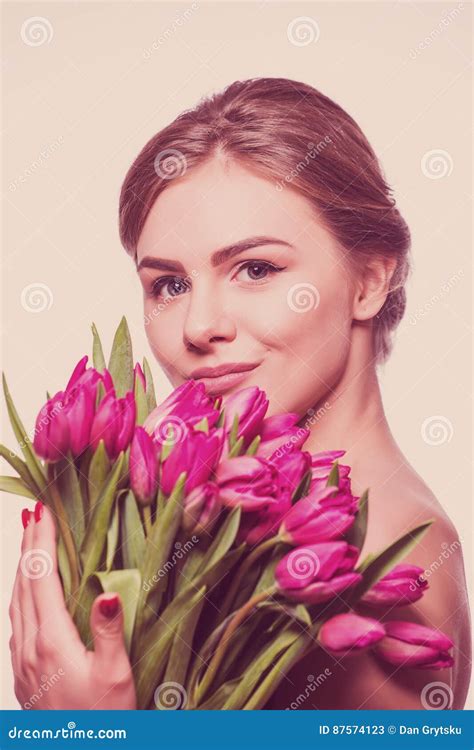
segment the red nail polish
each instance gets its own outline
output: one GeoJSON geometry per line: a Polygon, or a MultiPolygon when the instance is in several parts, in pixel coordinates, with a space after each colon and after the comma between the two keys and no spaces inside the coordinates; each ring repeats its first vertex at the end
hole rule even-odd
{"type": "Polygon", "coordinates": [[[39,522],[43,514],[44,505],[41,501],[37,501],[34,512],[35,522],[39,522]]]}
{"type": "Polygon", "coordinates": [[[117,614],[119,607],[119,598],[117,594],[116,594],[108,599],[102,599],[99,603],[99,607],[100,611],[105,617],[109,618],[113,618],[117,614]]]}
{"type": "Polygon", "coordinates": [[[31,514],[31,512],[26,508],[25,507],[22,511],[21,515],[22,525],[25,530],[30,520],[31,514]]]}

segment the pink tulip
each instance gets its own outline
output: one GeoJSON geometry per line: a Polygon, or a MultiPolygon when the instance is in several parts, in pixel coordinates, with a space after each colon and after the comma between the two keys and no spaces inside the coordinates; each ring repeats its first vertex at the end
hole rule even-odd
{"type": "Polygon", "coordinates": [[[424,572],[422,568],[414,565],[404,564],[400,564],[395,566],[389,573],[384,576],[370,589],[365,594],[361,599],[363,603],[372,605],[393,606],[403,606],[414,602],[420,599],[423,595],[428,587],[428,581],[421,577],[424,572]]]}
{"type": "MultiPolygon", "coordinates": [[[[329,475],[333,467],[334,462],[343,455],[346,451],[337,450],[333,451],[328,451],[312,455],[312,478],[311,489],[315,489],[326,486],[329,475]]],[[[351,471],[350,467],[342,464],[338,464],[339,477],[339,481],[338,485],[340,490],[350,494],[351,490],[351,484],[349,476],[351,471]]]]}
{"type": "Polygon", "coordinates": [[[53,463],[65,458],[70,447],[70,432],[68,420],[66,414],[66,406],[67,396],[64,391],[59,391],[50,399],[46,403],[41,409],[36,419],[35,430],[33,445],[36,454],[49,463],[53,463]]]}
{"type": "Polygon", "coordinates": [[[336,615],[326,621],[319,630],[318,639],[323,648],[335,655],[343,656],[347,651],[359,652],[372,646],[385,636],[385,626],[376,619],[361,616],[353,612],[348,612],[336,615]]]}
{"type": "Polygon", "coordinates": [[[210,428],[214,427],[219,417],[220,411],[214,408],[214,401],[206,393],[204,384],[190,379],[177,388],[159,405],[151,412],[145,421],[144,428],[159,442],[166,442],[168,435],[167,425],[177,426],[178,432],[183,425],[193,426],[206,418],[210,428]]]}
{"type": "Polygon", "coordinates": [[[275,502],[267,506],[256,512],[245,512],[242,517],[239,528],[237,540],[239,544],[245,542],[251,546],[256,545],[263,541],[267,538],[276,535],[283,519],[288,511],[291,507],[291,496],[289,492],[282,492],[275,502]]]}
{"type": "Polygon", "coordinates": [[[94,419],[95,409],[95,393],[94,389],[86,385],[78,385],[74,387],[75,393],[74,397],[68,397],[66,405],[66,416],[69,427],[70,435],[70,448],[73,456],[77,457],[84,452],[89,445],[92,425],[94,419]]]}
{"type": "Polygon", "coordinates": [[[291,544],[304,545],[341,538],[352,525],[355,519],[354,514],[343,507],[324,506],[322,501],[338,493],[338,487],[324,487],[307,495],[296,502],[286,515],[280,530],[281,539],[291,544]]]}
{"type": "Polygon", "coordinates": [[[258,447],[256,455],[269,459],[279,455],[283,455],[300,449],[310,434],[309,430],[295,425],[299,419],[299,415],[295,413],[276,415],[267,418],[263,421],[260,433],[261,441],[258,447]]]}
{"type": "Polygon", "coordinates": [[[199,534],[204,532],[208,533],[216,520],[219,514],[221,507],[218,486],[212,482],[206,482],[205,484],[195,487],[190,494],[185,497],[184,502],[183,523],[182,521],[183,530],[189,534],[199,534]]]}
{"type": "Polygon", "coordinates": [[[104,440],[105,448],[110,460],[116,458],[120,452],[126,450],[132,439],[134,431],[136,412],[135,400],[131,391],[118,400],[113,392],[107,393],[102,400],[95,415],[92,425],[90,438],[93,449],[96,450],[100,440],[104,440]]]}
{"type": "Polygon", "coordinates": [[[244,455],[222,461],[219,465],[216,472],[216,481],[219,486],[221,499],[224,505],[232,507],[240,505],[244,511],[257,511],[269,505],[276,503],[279,496],[278,471],[273,464],[257,457],[244,455]]]}
{"type": "Polygon", "coordinates": [[[158,487],[158,446],[141,426],[137,426],[131,443],[129,464],[130,484],[132,490],[137,500],[143,505],[147,505],[151,503],[155,497],[158,487]]]}
{"type": "Polygon", "coordinates": [[[391,664],[397,666],[413,667],[425,669],[440,669],[453,666],[455,660],[448,652],[454,645],[453,641],[440,631],[415,623],[395,620],[383,623],[387,634],[382,640],[375,645],[374,652],[381,658],[391,664]]]}
{"type": "Polygon", "coordinates": [[[73,398],[81,386],[88,387],[95,390],[93,391],[95,396],[97,383],[102,379],[101,374],[94,368],[86,368],[88,357],[86,354],[77,364],[74,369],[72,374],[69,379],[65,391],[71,398],[73,398]]]}
{"type": "Polygon", "coordinates": [[[275,576],[278,588],[283,595],[289,600],[311,604],[320,603],[333,598],[342,591],[362,580],[362,576],[354,571],[354,566],[360,551],[355,547],[343,541],[335,541],[316,544],[296,548],[285,555],[276,567],[275,576]]]}
{"type": "Polygon", "coordinates": [[[169,456],[162,463],[161,487],[164,493],[170,495],[181,473],[186,471],[185,492],[190,493],[196,486],[201,485],[208,481],[221,457],[224,437],[224,432],[222,428],[213,430],[209,435],[202,431],[194,430],[190,427],[183,426],[183,429],[169,456]]]}
{"type": "Polygon", "coordinates": [[[288,490],[292,496],[298,486],[311,467],[311,455],[307,452],[298,450],[278,457],[274,457],[269,460],[278,470],[278,480],[281,490],[288,490]]]}
{"type": "Polygon", "coordinates": [[[224,429],[227,434],[231,431],[235,415],[239,415],[239,422],[237,438],[244,437],[244,448],[248,446],[260,431],[265,414],[268,408],[269,402],[264,392],[254,385],[241,389],[224,400],[223,404],[224,408],[224,429]]]}

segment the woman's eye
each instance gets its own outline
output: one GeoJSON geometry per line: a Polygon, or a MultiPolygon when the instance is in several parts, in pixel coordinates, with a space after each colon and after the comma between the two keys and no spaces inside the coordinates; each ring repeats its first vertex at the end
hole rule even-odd
{"type": "Polygon", "coordinates": [[[241,265],[236,275],[236,279],[243,271],[247,274],[247,278],[242,277],[238,280],[247,281],[249,280],[257,282],[261,280],[265,280],[271,274],[284,270],[284,269],[266,261],[249,261],[242,265],[241,265]]]}
{"type": "Polygon", "coordinates": [[[152,297],[156,298],[161,297],[165,299],[168,297],[173,297],[181,295],[189,290],[189,284],[186,280],[179,277],[164,277],[153,282],[151,293],[152,297]]]}

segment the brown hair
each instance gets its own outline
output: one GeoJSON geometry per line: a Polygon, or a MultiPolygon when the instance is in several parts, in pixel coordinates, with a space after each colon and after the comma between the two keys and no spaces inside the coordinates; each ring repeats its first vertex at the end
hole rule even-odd
{"type": "Polygon", "coordinates": [[[343,249],[350,267],[356,270],[372,256],[381,255],[398,259],[388,294],[383,306],[373,321],[375,354],[379,363],[386,359],[392,348],[392,333],[403,316],[406,302],[404,286],[409,270],[410,232],[396,205],[375,154],[356,122],[335,102],[307,84],[283,78],[256,78],[232,83],[220,93],[204,98],[193,109],[185,111],[148,141],[127,172],[120,194],[119,225],[121,241],[128,253],[135,257],[138,240],[149,212],[160,193],[172,182],[171,178],[182,174],[219,153],[276,180],[276,189],[292,188],[309,200],[343,249]]]}

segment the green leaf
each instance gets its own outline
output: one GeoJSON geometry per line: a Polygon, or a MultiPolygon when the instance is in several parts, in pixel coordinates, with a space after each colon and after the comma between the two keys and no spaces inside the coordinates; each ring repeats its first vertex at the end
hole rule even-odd
{"type": "Polygon", "coordinates": [[[329,474],[326,486],[339,486],[339,468],[337,459],[334,463],[332,468],[329,474]]]}
{"type": "Polygon", "coordinates": [[[209,423],[207,417],[204,417],[204,418],[193,426],[194,431],[202,431],[206,433],[207,435],[209,432],[209,423]]]}
{"type": "Polygon", "coordinates": [[[85,529],[84,508],[82,495],[74,461],[69,457],[58,462],[56,474],[56,482],[61,499],[67,515],[68,524],[71,529],[77,549],[80,549],[85,533],[85,529]]]}
{"type": "Polygon", "coordinates": [[[281,655],[277,662],[263,680],[257,690],[253,691],[249,698],[243,707],[244,710],[255,710],[263,708],[284,677],[299,659],[303,651],[307,648],[310,638],[306,633],[300,634],[297,639],[290,643],[281,655]]]}
{"type": "Polygon", "coordinates": [[[230,450],[233,448],[237,440],[238,431],[239,425],[239,414],[235,414],[232,422],[232,426],[228,437],[230,450]]]}
{"type": "Polygon", "coordinates": [[[136,407],[136,425],[143,425],[149,413],[149,409],[146,395],[141,378],[139,377],[135,377],[134,392],[136,407]]]}
{"type": "Polygon", "coordinates": [[[57,549],[58,567],[61,578],[65,599],[69,599],[71,592],[71,577],[68,557],[67,554],[62,535],[60,534],[58,538],[57,549]]]}
{"type": "Polygon", "coordinates": [[[145,376],[146,388],[146,394],[148,406],[149,413],[157,406],[156,399],[151,369],[147,360],[146,357],[143,357],[143,371],[145,376]]]}
{"type": "Polygon", "coordinates": [[[122,513],[120,517],[121,533],[121,549],[124,566],[127,568],[137,568],[141,569],[144,561],[146,542],[143,526],[135,497],[130,490],[125,497],[122,513]]]}
{"type": "Polygon", "coordinates": [[[164,678],[164,682],[172,681],[184,685],[186,681],[187,672],[192,653],[192,646],[196,627],[205,601],[206,589],[204,585],[200,590],[201,596],[187,612],[177,626],[164,678]]]}
{"type": "Polygon", "coordinates": [[[125,316],[123,316],[114,337],[108,368],[113,380],[117,397],[121,398],[125,396],[126,392],[133,390],[133,360],[132,343],[128,326],[125,316]]]}
{"type": "Polygon", "coordinates": [[[239,685],[223,706],[223,710],[234,710],[241,709],[254,692],[255,688],[262,676],[264,672],[282,652],[287,650],[301,635],[301,627],[294,625],[289,627],[273,639],[269,645],[260,653],[246,669],[239,685]]]}
{"type": "Polygon", "coordinates": [[[247,447],[246,455],[249,456],[253,456],[256,454],[261,441],[261,436],[257,435],[250,444],[248,448],[247,447]]]}
{"type": "Polygon", "coordinates": [[[94,368],[100,372],[103,372],[106,368],[106,364],[102,346],[98,331],[94,322],[91,327],[93,335],[93,364],[94,368]]]}
{"type": "Polygon", "coordinates": [[[92,511],[92,516],[88,524],[81,549],[81,559],[83,563],[83,581],[87,579],[95,570],[99,564],[105,546],[110,520],[111,513],[116,495],[117,489],[117,485],[124,459],[124,455],[122,451],[117,459],[108,479],[104,486],[92,511]]]}
{"type": "Polygon", "coordinates": [[[238,457],[241,453],[244,442],[244,436],[242,436],[231,446],[233,447],[229,450],[228,457],[229,458],[238,457]]]}
{"type": "Polygon", "coordinates": [[[224,683],[219,687],[209,699],[200,704],[199,709],[202,710],[221,710],[228,699],[229,699],[240,683],[243,677],[240,677],[224,683]]]}
{"type": "Polygon", "coordinates": [[[368,519],[368,490],[366,490],[359,499],[358,508],[354,523],[349,529],[345,536],[345,540],[350,544],[357,547],[359,550],[362,549],[365,539],[367,531],[368,519]]]}
{"type": "Polygon", "coordinates": [[[106,452],[104,441],[100,440],[99,444],[90,461],[88,476],[89,492],[89,508],[93,510],[97,502],[99,496],[110,472],[110,461],[106,452]]]}
{"type": "Polygon", "coordinates": [[[366,567],[362,567],[363,565],[356,569],[356,572],[362,572],[363,578],[359,584],[353,587],[345,598],[348,604],[355,602],[369,590],[381,578],[392,569],[395,564],[409,553],[420,541],[426,533],[434,520],[429,520],[416,527],[406,534],[402,536],[373,558],[366,567]]]}
{"type": "Polygon", "coordinates": [[[4,476],[0,476],[0,491],[6,492],[11,494],[18,495],[32,499],[36,499],[36,495],[32,493],[30,489],[26,487],[22,479],[16,477],[4,476]]]}
{"type": "Polygon", "coordinates": [[[304,497],[308,494],[310,486],[312,479],[312,471],[310,468],[303,477],[298,485],[295,490],[293,494],[291,502],[294,504],[303,497],[304,497]]]}
{"type": "Polygon", "coordinates": [[[5,375],[6,374],[2,373],[3,387],[8,412],[12,428],[24,455],[27,466],[31,474],[41,493],[45,493],[46,489],[45,472],[31,445],[29,438],[14,406],[8,387],[5,375]]]}
{"type": "MultiPolygon", "coordinates": [[[[115,504],[114,511],[112,515],[112,519],[107,532],[106,561],[106,571],[111,571],[117,550],[120,526],[119,500],[117,496],[117,501],[115,504]]],[[[125,567],[128,568],[127,564],[125,567]]]]}
{"type": "Polygon", "coordinates": [[[235,540],[239,528],[241,515],[241,506],[236,506],[227,516],[224,522],[217,532],[213,541],[206,553],[197,572],[201,573],[211,567],[223,557],[228,551],[235,540]]]}
{"type": "Polygon", "coordinates": [[[4,445],[0,445],[0,456],[5,459],[16,472],[23,481],[24,485],[29,488],[34,495],[38,495],[38,488],[28,468],[26,463],[4,445]]]}
{"type": "Polygon", "coordinates": [[[135,621],[136,611],[141,583],[141,576],[139,570],[135,569],[122,569],[103,572],[98,572],[94,575],[99,579],[104,592],[117,592],[120,596],[122,603],[124,618],[124,634],[127,653],[130,653],[132,635],[135,621]]]}
{"type": "Polygon", "coordinates": [[[181,524],[182,512],[182,501],[186,476],[186,472],[182,472],[162,512],[157,515],[150,534],[147,538],[143,564],[141,568],[143,583],[138,606],[137,623],[137,628],[139,635],[142,629],[159,610],[163,594],[169,582],[168,574],[170,565],[172,570],[173,565],[169,558],[172,547],[181,524]],[[161,575],[164,571],[165,575],[161,575]]]}
{"type": "MultiPolygon", "coordinates": [[[[174,600],[174,609],[166,615],[166,609],[159,619],[148,631],[139,649],[139,654],[135,654],[132,659],[135,681],[138,709],[148,708],[154,692],[168,658],[177,627],[188,611],[194,607],[203,597],[202,588],[192,594],[186,595],[185,602],[181,598],[174,600]]],[[[134,648],[136,643],[134,638],[134,648]]]]}

